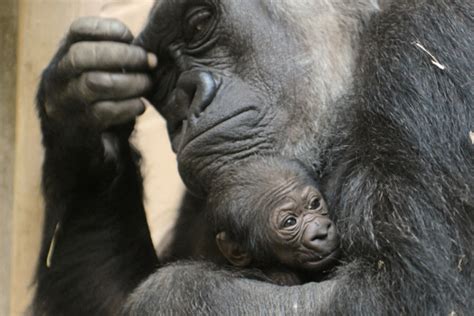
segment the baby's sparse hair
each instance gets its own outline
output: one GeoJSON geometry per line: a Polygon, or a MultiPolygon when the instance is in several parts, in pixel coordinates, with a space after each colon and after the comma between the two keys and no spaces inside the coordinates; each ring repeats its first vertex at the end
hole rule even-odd
{"type": "Polygon", "coordinates": [[[265,234],[270,230],[260,225],[269,225],[269,214],[262,209],[261,200],[265,193],[270,188],[280,185],[283,181],[298,177],[311,179],[309,173],[305,166],[296,160],[279,157],[257,157],[244,163],[238,164],[223,177],[215,182],[208,197],[208,209],[216,232],[225,231],[230,238],[238,242],[257,258],[267,258],[271,256],[271,250],[263,244],[269,238],[265,234]],[[253,254],[252,251],[258,251],[258,254],[253,254]]]}

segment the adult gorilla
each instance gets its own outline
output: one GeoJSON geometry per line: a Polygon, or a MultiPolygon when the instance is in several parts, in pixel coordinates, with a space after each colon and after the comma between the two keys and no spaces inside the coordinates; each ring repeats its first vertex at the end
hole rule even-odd
{"type": "MultiPolygon", "coordinates": [[[[37,276],[38,285],[33,308],[37,315],[114,315],[124,309],[133,314],[280,314],[304,313],[371,315],[413,314],[468,315],[474,307],[473,279],[474,195],[474,151],[468,132],[473,128],[472,81],[474,50],[472,1],[453,0],[380,2],[373,0],[299,1],[162,0],[154,7],[148,24],[136,43],[144,48],[128,45],[134,38],[120,22],[87,18],[74,23],[62,47],[43,75],[38,101],[46,151],[43,182],[47,209],[43,243],[37,276]],[[340,232],[345,261],[332,280],[292,287],[282,287],[243,278],[212,265],[198,262],[177,263],[162,267],[154,252],[143,212],[141,179],[137,168],[138,156],[128,142],[134,119],[144,108],[138,97],[145,93],[167,120],[170,138],[177,157],[182,178],[196,197],[204,193],[211,180],[222,175],[229,164],[256,154],[282,153],[300,158],[320,174],[340,232]],[[156,58],[145,51],[157,54],[160,64],[155,70],[156,58]]],[[[173,257],[205,254],[194,240],[207,244],[198,198],[188,197],[181,215],[173,257]]]]}

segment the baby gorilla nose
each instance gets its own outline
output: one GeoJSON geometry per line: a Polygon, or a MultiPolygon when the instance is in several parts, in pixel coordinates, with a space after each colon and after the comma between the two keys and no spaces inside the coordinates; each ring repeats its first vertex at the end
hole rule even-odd
{"type": "Polygon", "coordinates": [[[334,229],[332,229],[333,224],[331,220],[326,217],[318,216],[309,223],[305,229],[303,237],[303,242],[305,246],[309,249],[314,250],[322,254],[327,254],[333,250],[335,238],[334,229]]]}
{"type": "Polygon", "coordinates": [[[177,82],[175,93],[176,103],[179,108],[186,110],[189,114],[187,119],[193,119],[198,118],[208,105],[211,103],[215,96],[217,91],[217,85],[212,75],[208,72],[195,70],[182,73],[177,82]]]}

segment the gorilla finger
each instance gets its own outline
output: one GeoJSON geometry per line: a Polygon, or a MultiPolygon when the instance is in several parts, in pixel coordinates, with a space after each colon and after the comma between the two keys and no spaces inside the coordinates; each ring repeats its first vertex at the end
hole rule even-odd
{"type": "Polygon", "coordinates": [[[111,18],[89,17],[83,17],[74,21],[71,25],[68,36],[69,43],[87,40],[105,40],[129,43],[133,40],[133,35],[126,25],[119,20],[111,18]]]}
{"type": "Polygon", "coordinates": [[[98,124],[104,129],[117,125],[132,121],[138,116],[142,114],[145,110],[145,106],[141,99],[129,99],[131,100],[119,101],[109,101],[99,102],[93,105],[92,109],[92,113],[98,121],[98,124]]]}
{"type": "Polygon", "coordinates": [[[157,59],[155,55],[147,52],[141,47],[115,42],[79,42],[72,45],[67,53],[59,63],[59,71],[66,73],[80,73],[89,70],[127,71],[144,71],[152,69],[157,65],[157,59]]]}
{"type": "Polygon", "coordinates": [[[121,73],[93,72],[88,72],[83,74],[77,79],[70,84],[68,94],[83,99],[88,103],[106,100],[114,100],[129,99],[142,96],[145,92],[151,88],[152,83],[151,79],[148,75],[139,73],[125,74],[121,73]]]}

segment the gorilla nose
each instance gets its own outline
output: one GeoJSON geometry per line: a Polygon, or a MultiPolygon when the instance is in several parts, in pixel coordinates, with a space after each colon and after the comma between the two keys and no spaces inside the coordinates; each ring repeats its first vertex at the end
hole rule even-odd
{"type": "Polygon", "coordinates": [[[180,107],[188,112],[190,118],[198,118],[208,105],[211,103],[215,96],[217,91],[217,85],[213,77],[209,72],[199,71],[188,71],[183,73],[182,73],[177,82],[175,94],[177,106],[180,107]]]}
{"type": "Polygon", "coordinates": [[[323,252],[326,250],[328,242],[332,239],[330,232],[332,225],[332,221],[327,218],[323,217],[318,217],[309,224],[305,230],[303,238],[304,238],[304,244],[309,248],[314,250],[323,252]]]}

